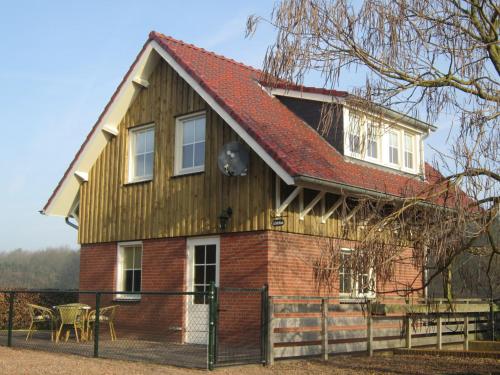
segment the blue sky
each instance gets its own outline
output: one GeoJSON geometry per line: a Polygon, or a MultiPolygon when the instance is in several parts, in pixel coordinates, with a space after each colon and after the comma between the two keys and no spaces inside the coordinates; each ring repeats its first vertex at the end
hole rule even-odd
{"type": "MultiPolygon", "coordinates": [[[[52,246],[66,245],[77,247],[75,230],[66,225],[63,219],[42,216],[38,212],[42,207],[146,39],[152,29],[260,68],[267,47],[273,40],[273,30],[263,23],[253,38],[245,39],[244,34],[246,19],[249,14],[269,16],[274,2],[265,0],[248,2],[226,1],[91,1],[23,1],[3,2],[0,17],[0,81],[4,84],[0,101],[0,169],[0,206],[3,212],[0,216],[0,251],[17,248],[36,249],[52,246]]],[[[444,123],[440,130],[428,139],[436,146],[442,145],[449,129],[444,123]]],[[[352,75],[338,88],[345,89],[364,78],[352,75]]]]}

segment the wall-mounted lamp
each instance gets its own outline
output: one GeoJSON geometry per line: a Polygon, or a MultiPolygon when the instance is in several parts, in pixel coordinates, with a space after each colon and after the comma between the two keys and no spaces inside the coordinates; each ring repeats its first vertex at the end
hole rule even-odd
{"type": "Polygon", "coordinates": [[[231,217],[233,212],[231,207],[226,208],[228,209],[222,211],[221,215],[217,218],[219,218],[219,226],[220,230],[225,230],[227,226],[228,222],[231,217]]]}

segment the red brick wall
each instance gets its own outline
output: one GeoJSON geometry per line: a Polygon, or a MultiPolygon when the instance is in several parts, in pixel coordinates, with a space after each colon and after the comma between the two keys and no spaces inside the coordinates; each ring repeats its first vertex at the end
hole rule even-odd
{"type": "MultiPolygon", "coordinates": [[[[220,287],[259,288],[268,282],[271,295],[334,295],[338,293],[337,285],[330,291],[318,290],[313,273],[313,262],[320,254],[325,239],[312,236],[271,231],[224,234],[220,238],[220,287]]],[[[102,306],[118,304],[117,321],[117,332],[119,337],[129,336],[148,337],[157,340],[181,340],[185,313],[185,298],[181,296],[142,296],[142,301],[113,301],[112,295],[103,296],[102,306]]],[[[186,279],[186,238],[166,238],[143,241],[142,291],[185,291],[186,279]]],[[[236,345],[240,343],[257,343],[260,318],[260,294],[256,292],[250,293],[230,292],[226,291],[219,294],[220,309],[219,322],[219,344],[224,345],[236,345]]],[[[101,243],[81,246],[80,290],[102,290],[111,291],[115,290],[117,243],[101,243]]],[[[411,251],[409,248],[403,255],[395,278],[384,285],[376,284],[380,291],[392,290],[411,283],[415,286],[421,285],[422,278],[410,262],[411,251]]],[[[353,242],[338,240],[338,247],[353,247],[353,242]]],[[[94,306],[94,296],[80,298],[94,306]]]]}
{"type": "MultiPolygon", "coordinates": [[[[319,288],[314,279],[313,266],[314,260],[318,258],[324,245],[324,238],[299,234],[270,231],[268,235],[269,258],[268,275],[271,295],[338,295],[338,284],[336,280],[330,291],[325,288],[319,288]]],[[[393,290],[404,289],[409,286],[413,288],[419,288],[422,284],[422,273],[411,263],[411,249],[405,249],[397,261],[394,278],[384,284],[377,282],[377,292],[389,295],[397,295],[393,290]]],[[[354,248],[354,241],[336,240],[336,247],[354,248]]]]}
{"type": "MultiPolygon", "coordinates": [[[[182,334],[183,318],[185,311],[184,296],[173,296],[157,295],[151,296],[143,295],[140,301],[115,301],[116,295],[103,295],[101,306],[118,305],[116,317],[116,329],[119,337],[138,337],[158,340],[180,341],[182,334]]],[[[142,291],[185,291],[186,247],[186,238],[173,238],[171,239],[147,240],[143,241],[142,269],[142,291]]],[[[83,245],[81,250],[80,267],[80,290],[115,291],[117,252],[117,243],[112,243],[83,245]]],[[[95,305],[95,297],[82,295],[80,300],[93,306],[95,305]]],[[[108,328],[104,325],[104,331],[108,328]]]]}

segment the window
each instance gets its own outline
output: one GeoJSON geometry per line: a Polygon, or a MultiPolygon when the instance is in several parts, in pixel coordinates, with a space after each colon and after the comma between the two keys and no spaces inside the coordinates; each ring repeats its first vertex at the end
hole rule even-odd
{"type": "Polygon", "coordinates": [[[204,170],[205,150],[205,138],[206,118],[204,113],[201,114],[185,116],[177,119],[176,128],[176,159],[175,163],[176,174],[196,173],[204,170]]]}
{"type": "Polygon", "coordinates": [[[414,169],[414,144],[413,140],[414,138],[412,135],[405,133],[404,138],[404,164],[405,168],[412,169],[414,169]]]}
{"type": "Polygon", "coordinates": [[[371,125],[368,125],[367,130],[368,128],[367,135],[367,156],[371,158],[376,159],[378,158],[378,135],[375,127],[371,125]]]}
{"type": "Polygon", "coordinates": [[[389,162],[393,164],[399,164],[399,156],[398,154],[399,150],[399,146],[398,133],[394,131],[389,131],[389,162]]]}
{"type": "Polygon", "coordinates": [[[351,269],[350,258],[353,252],[349,249],[342,249],[341,251],[339,275],[339,291],[341,296],[357,298],[360,297],[374,297],[374,292],[375,282],[371,268],[367,269],[365,273],[353,274],[351,269]]]}
{"type": "MultiPolygon", "coordinates": [[[[216,283],[216,244],[210,245],[196,245],[194,249],[194,292],[207,292],[212,282],[216,283]]],[[[194,304],[207,304],[208,301],[205,295],[195,295],[194,300],[194,304]]]]}
{"type": "Polygon", "coordinates": [[[130,147],[129,170],[129,182],[133,182],[151,180],[153,176],[154,158],[154,125],[148,125],[142,127],[130,130],[130,147]]]}
{"type": "Polygon", "coordinates": [[[341,250],[340,266],[339,275],[340,286],[339,288],[340,294],[352,294],[352,285],[351,283],[352,279],[349,261],[351,254],[349,250],[341,250]]]}
{"type": "MultiPolygon", "coordinates": [[[[142,257],[142,243],[130,243],[128,244],[119,245],[118,250],[117,279],[117,292],[134,292],[139,293],[141,290],[142,257]]],[[[124,294],[119,296],[119,298],[128,299],[136,299],[140,297],[136,295],[124,294]]]]}

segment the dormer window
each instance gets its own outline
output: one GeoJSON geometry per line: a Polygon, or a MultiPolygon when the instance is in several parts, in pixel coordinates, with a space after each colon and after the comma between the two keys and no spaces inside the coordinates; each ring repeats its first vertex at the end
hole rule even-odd
{"type": "Polygon", "coordinates": [[[376,128],[372,124],[368,124],[367,127],[367,157],[371,158],[372,159],[378,159],[379,137],[379,135],[376,128]]]}
{"type": "Polygon", "coordinates": [[[404,136],[404,164],[405,168],[410,169],[414,169],[414,136],[407,133],[405,133],[404,136]]]}
{"type": "Polygon", "coordinates": [[[389,132],[389,162],[392,164],[399,164],[399,136],[398,132],[392,130],[390,131],[389,132]]]}
{"type": "Polygon", "coordinates": [[[349,110],[344,107],[343,123],[344,125],[344,154],[349,157],[362,160],[385,167],[409,173],[416,174],[422,170],[421,164],[423,159],[421,143],[423,133],[416,129],[410,127],[406,124],[380,118],[365,113],[360,111],[349,110]]]}

